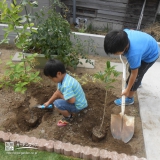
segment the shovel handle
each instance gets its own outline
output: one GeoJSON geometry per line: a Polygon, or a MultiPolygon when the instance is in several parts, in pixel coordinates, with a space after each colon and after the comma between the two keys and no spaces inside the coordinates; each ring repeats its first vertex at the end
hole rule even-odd
{"type": "MultiPolygon", "coordinates": [[[[124,63],[120,54],[120,59],[122,63],[123,67],[123,71],[122,84],[122,93],[124,91],[126,87],[125,88],[126,82],[126,66],[128,62],[124,63]]],[[[125,97],[123,94],[122,98],[121,109],[121,114],[124,115],[125,107],[125,97]]]]}

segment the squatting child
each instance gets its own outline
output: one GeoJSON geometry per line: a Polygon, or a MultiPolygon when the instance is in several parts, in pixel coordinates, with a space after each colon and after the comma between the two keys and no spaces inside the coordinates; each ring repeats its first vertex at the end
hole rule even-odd
{"type": "MultiPolygon", "coordinates": [[[[125,90],[123,91],[122,95],[126,95],[125,103],[126,105],[130,105],[134,103],[134,99],[133,97],[135,92],[141,83],[143,77],[147,71],[155,62],[158,59],[159,55],[159,47],[155,39],[150,35],[146,33],[140,31],[134,30],[125,29],[120,31],[114,30],[110,32],[105,36],[104,43],[104,49],[107,54],[122,55],[126,57],[128,61],[129,65],[129,73],[130,73],[126,82],[127,86],[125,90]]],[[[114,100],[115,104],[120,106],[121,104],[121,98],[114,100]]]]}
{"type": "Polygon", "coordinates": [[[54,104],[55,109],[57,109],[59,113],[61,113],[64,117],[60,120],[58,121],[57,125],[60,126],[64,126],[68,124],[71,121],[72,117],[72,113],[77,113],[82,110],[88,106],[84,91],[83,90],[79,82],[74,78],[68,74],[67,75],[65,67],[63,63],[57,60],[50,60],[45,64],[44,71],[44,75],[48,77],[54,82],[58,84],[57,87],[57,89],[51,97],[45,104],[44,102],[44,106],[49,106],[49,104],[54,104]]]}

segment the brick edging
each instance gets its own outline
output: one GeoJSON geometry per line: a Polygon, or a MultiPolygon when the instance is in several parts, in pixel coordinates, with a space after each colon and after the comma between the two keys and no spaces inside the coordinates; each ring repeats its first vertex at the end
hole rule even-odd
{"type": "Polygon", "coordinates": [[[70,143],[64,143],[60,141],[48,140],[42,139],[38,139],[35,137],[29,137],[25,135],[14,134],[7,132],[9,133],[6,133],[2,131],[0,131],[0,141],[3,142],[14,142],[14,144],[18,144],[16,143],[23,144],[28,144],[33,147],[34,147],[36,143],[36,147],[40,150],[62,154],[67,156],[71,156],[77,158],[95,160],[146,160],[146,158],[139,158],[135,156],[129,156],[125,154],[119,154],[116,152],[111,152],[104,149],[94,148],[92,148],[88,146],[83,146],[76,144],[74,145],[70,143]]]}

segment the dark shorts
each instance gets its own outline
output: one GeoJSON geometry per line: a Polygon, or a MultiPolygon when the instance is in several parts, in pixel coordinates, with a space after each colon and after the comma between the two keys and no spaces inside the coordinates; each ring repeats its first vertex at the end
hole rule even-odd
{"type": "Polygon", "coordinates": [[[60,110],[66,110],[71,113],[77,113],[81,111],[77,109],[75,105],[75,104],[68,103],[66,100],[60,99],[58,99],[53,102],[54,106],[60,110]]]}
{"type": "MultiPolygon", "coordinates": [[[[139,86],[140,85],[144,75],[147,71],[155,62],[156,61],[149,63],[148,63],[141,61],[141,65],[138,71],[138,74],[136,79],[131,89],[131,91],[136,91],[139,86]]],[[[129,67],[128,72],[129,70],[129,75],[127,80],[126,83],[128,84],[129,79],[131,74],[131,70],[129,67]]]]}

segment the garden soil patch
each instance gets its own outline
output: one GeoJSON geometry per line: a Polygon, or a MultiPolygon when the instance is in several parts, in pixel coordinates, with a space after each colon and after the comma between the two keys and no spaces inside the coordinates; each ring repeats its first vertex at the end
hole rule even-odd
{"type": "MultiPolygon", "coordinates": [[[[105,91],[104,87],[96,83],[88,83],[82,86],[86,95],[88,102],[88,108],[75,115],[73,121],[67,126],[63,127],[59,127],[55,124],[63,117],[57,113],[54,108],[52,109],[41,109],[34,107],[38,104],[42,104],[46,102],[50,97],[56,89],[56,84],[43,75],[43,71],[41,71],[41,76],[43,80],[40,84],[36,84],[31,85],[26,93],[22,95],[14,92],[10,89],[1,89],[0,92],[0,130],[2,131],[21,134],[22,135],[26,135],[38,138],[44,138],[48,140],[59,140],[65,142],[70,142],[73,144],[79,144],[83,146],[87,146],[96,147],[110,151],[115,151],[119,153],[124,153],[128,155],[134,155],[138,157],[146,157],[145,152],[143,135],[138,103],[137,97],[135,94],[135,101],[134,105],[128,106],[127,105],[125,113],[128,115],[135,117],[135,131],[132,139],[126,144],[119,140],[114,139],[111,134],[110,127],[111,114],[120,114],[120,107],[116,106],[113,101],[120,96],[121,90],[121,76],[118,77],[118,81],[114,84],[115,88],[108,92],[104,123],[103,128],[107,134],[105,138],[99,142],[93,142],[91,136],[92,138],[92,129],[96,126],[100,126],[102,121],[103,111],[104,107],[105,91]]],[[[109,60],[113,62],[120,62],[120,60],[107,57],[94,56],[90,56],[90,58],[95,59],[95,68],[93,69],[78,68],[75,70],[69,69],[80,76],[85,73],[92,74],[98,71],[104,71],[106,61],[109,60]]],[[[9,59],[10,55],[15,55],[16,49],[12,47],[7,48],[1,47],[0,53],[2,53],[0,57],[4,63],[9,59]]],[[[0,66],[0,75],[2,75],[4,71],[4,67],[2,63],[0,66]]]]}

